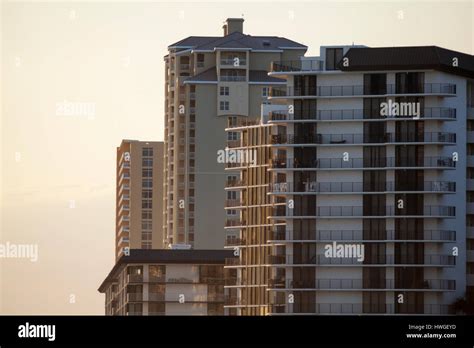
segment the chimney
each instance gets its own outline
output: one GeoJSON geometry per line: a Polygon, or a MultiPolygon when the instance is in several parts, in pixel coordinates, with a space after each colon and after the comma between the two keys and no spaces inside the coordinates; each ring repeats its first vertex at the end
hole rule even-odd
{"type": "Polygon", "coordinates": [[[228,18],[224,23],[223,28],[224,32],[224,36],[228,35],[234,32],[238,32],[243,33],[243,25],[244,19],[242,18],[228,18]]]}

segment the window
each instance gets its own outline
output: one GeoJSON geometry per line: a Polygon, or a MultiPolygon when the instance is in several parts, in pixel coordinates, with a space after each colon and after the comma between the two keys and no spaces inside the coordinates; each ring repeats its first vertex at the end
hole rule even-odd
{"type": "Polygon", "coordinates": [[[223,111],[229,111],[229,101],[220,101],[220,110],[223,111]]]}
{"type": "Polygon", "coordinates": [[[142,156],[153,156],[153,148],[144,147],[142,150],[142,156]]]}
{"type": "Polygon", "coordinates": [[[237,120],[238,120],[237,116],[229,116],[228,119],[228,126],[230,127],[237,126],[237,120]]]}
{"type": "Polygon", "coordinates": [[[142,249],[151,249],[152,247],[152,242],[148,242],[148,241],[146,242],[142,242],[142,249]]]}
{"type": "Polygon", "coordinates": [[[262,97],[266,97],[265,98],[269,96],[269,89],[271,88],[267,87],[263,87],[262,90],[262,97]]]}
{"type": "Polygon", "coordinates": [[[152,177],[153,175],[153,170],[151,169],[142,169],[142,177],[152,177]]]}
{"type": "Polygon", "coordinates": [[[142,209],[152,209],[152,201],[150,200],[142,200],[142,209]]]}
{"type": "Polygon", "coordinates": [[[234,209],[230,210],[226,210],[226,215],[229,216],[236,216],[237,214],[237,210],[233,210],[234,209]]]}
{"type": "Polygon", "coordinates": [[[238,176],[236,175],[228,175],[227,177],[227,181],[229,182],[233,182],[238,180],[238,176]]]}
{"type": "Polygon", "coordinates": [[[143,179],[142,182],[142,187],[145,188],[152,188],[152,179],[143,179]]]}
{"type": "Polygon", "coordinates": [[[147,231],[152,230],[152,222],[142,222],[142,230],[143,230],[147,231]]]}
{"type": "Polygon", "coordinates": [[[150,199],[152,198],[152,195],[153,191],[151,190],[146,190],[142,191],[142,198],[147,199],[147,198],[150,199]]]}
{"type": "Polygon", "coordinates": [[[147,220],[151,220],[152,218],[152,211],[142,211],[142,219],[147,220]]]}
{"type": "Polygon", "coordinates": [[[237,191],[227,191],[227,199],[229,200],[233,200],[237,199],[237,191]]]}
{"type": "Polygon", "coordinates": [[[197,67],[204,67],[204,54],[197,54],[197,67]]]}
{"type": "Polygon", "coordinates": [[[229,88],[230,87],[222,86],[220,88],[220,95],[223,96],[229,96],[229,88]]]}
{"type": "Polygon", "coordinates": [[[341,48],[327,48],[326,51],[326,70],[338,70],[337,66],[342,59],[343,55],[343,49],[341,48]]]}
{"type": "Polygon", "coordinates": [[[153,159],[151,158],[143,158],[142,161],[142,166],[145,167],[152,167],[153,165],[153,159]]]}
{"type": "Polygon", "coordinates": [[[234,140],[238,140],[238,132],[227,132],[227,140],[231,141],[234,140]]]}

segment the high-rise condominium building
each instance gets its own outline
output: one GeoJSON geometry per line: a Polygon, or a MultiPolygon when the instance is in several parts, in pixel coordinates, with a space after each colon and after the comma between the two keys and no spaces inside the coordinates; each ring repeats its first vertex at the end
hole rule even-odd
{"type": "Polygon", "coordinates": [[[121,144],[117,149],[116,224],[116,261],[122,254],[127,254],[130,249],[157,249],[162,248],[162,224],[163,194],[163,142],[150,142],[131,140],[123,140],[121,144]]]}
{"type": "Polygon", "coordinates": [[[274,36],[252,36],[243,33],[243,18],[230,18],[225,22],[223,35],[213,37],[191,36],[169,46],[165,61],[166,86],[165,90],[164,201],[164,216],[163,225],[165,246],[175,248],[218,249],[223,247],[226,238],[231,239],[238,236],[238,230],[229,228],[224,231],[222,225],[232,226],[239,219],[237,210],[227,210],[226,216],[223,212],[224,201],[235,196],[236,192],[223,190],[226,182],[235,182],[236,174],[224,171],[224,164],[219,162],[218,151],[224,151],[227,140],[238,141],[238,132],[224,132],[228,119],[260,114],[261,104],[265,102],[270,87],[285,85],[285,80],[267,75],[272,60],[296,60],[306,52],[307,47],[288,39],[274,36]]]}
{"type": "Polygon", "coordinates": [[[229,314],[245,315],[310,314],[454,314],[453,302],[465,296],[472,301],[474,284],[474,56],[435,47],[366,48],[367,47],[322,47],[320,57],[306,57],[296,61],[274,62],[270,76],[287,79],[285,88],[272,88],[270,113],[254,124],[234,122],[226,131],[240,133],[239,144],[229,143],[234,150],[257,150],[257,160],[252,164],[230,165],[231,170],[239,170],[238,184],[229,188],[240,192],[225,208],[240,211],[240,238],[234,241],[240,252],[240,257],[227,263],[226,268],[234,273],[235,283],[226,287],[229,295],[226,307],[229,314]]]}
{"type": "Polygon", "coordinates": [[[219,250],[142,250],[132,249],[129,255],[123,255],[115,265],[99,288],[99,292],[105,293],[105,315],[224,315],[224,259],[234,256],[231,251],[219,250]]]}

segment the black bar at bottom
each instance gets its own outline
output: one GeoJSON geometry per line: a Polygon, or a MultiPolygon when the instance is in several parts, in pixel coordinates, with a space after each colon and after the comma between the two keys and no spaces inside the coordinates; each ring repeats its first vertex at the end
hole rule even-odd
{"type": "Polygon", "coordinates": [[[474,346],[474,316],[328,316],[238,317],[219,317],[215,316],[203,317],[178,316],[132,317],[78,316],[0,316],[0,347],[33,345],[38,346],[63,344],[99,344],[103,345],[122,344],[137,346],[148,344],[218,344],[222,346],[233,344],[284,344],[290,346],[301,344],[388,344],[436,345],[441,344],[474,346]],[[52,340],[52,328],[42,325],[54,325],[54,340],[52,340]],[[40,334],[47,337],[19,337],[19,335],[34,336],[40,334]]]}

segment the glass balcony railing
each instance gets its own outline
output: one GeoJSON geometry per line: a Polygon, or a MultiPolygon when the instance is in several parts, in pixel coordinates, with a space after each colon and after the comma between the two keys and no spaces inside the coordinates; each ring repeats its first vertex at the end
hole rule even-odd
{"type": "Polygon", "coordinates": [[[377,144],[400,143],[445,143],[456,144],[456,133],[440,132],[426,132],[424,133],[413,133],[401,134],[391,133],[379,134],[375,136],[363,134],[316,134],[294,135],[289,134],[273,135],[271,139],[272,144],[307,144],[330,145],[359,144],[377,144]]]}
{"type": "Polygon", "coordinates": [[[324,121],[345,121],[364,120],[407,119],[417,118],[424,119],[441,119],[452,120],[456,119],[456,108],[436,107],[426,107],[421,110],[420,115],[409,115],[390,117],[379,115],[372,115],[372,111],[361,109],[331,110],[296,110],[292,113],[290,113],[285,109],[272,111],[269,115],[269,121],[303,121],[307,120],[324,121]]]}
{"type": "Polygon", "coordinates": [[[365,211],[363,206],[319,206],[314,209],[308,209],[304,212],[299,212],[294,209],[290,209],[285,206],[277,206],[273,208],[274,217],[294,217],[303,216],[326,217],[365,217],[408,216],[445,217],[455,217],[455,207],[451,206],[424,206],[422,210],[413,209],[413,210],[402,209],[392,206],[378,207],[377,211],[365,211]]]}
{"type": "Polygon", "coordinates": [[[456,280],[434,279],[417,279],[410,282],[404,282],[394,279],[372,279],[368,280],[358,279],[315,279],[312,281],[307,280],[303,281],[301,280],[277,279],[269,282],[269,288],[276,287],[290,289],[307,289],[330,290],[362,290],[366,289],[370,290],[377,289],[385,290],[402,289],[433,290],[456,290],[456,280]]]}
{"type": "Polygon", "coordinates": [[[369,90],[362,85],[327,86],[310,86],[309,88],[295,87],[272,87],[270,90],[270,97],[297,97],[301,96],[330,97],[345,97],[371,95],[403,95],[420,94],[449,95],[456,95],[456,85],[447,83],[427,83],[418,89],[403,89],[399,88],[394,84],[387,84],[384,89],[374,92],[369,90]]]}
{"type": "Polygon", "coordinates": [[[268,240],[271,241],[314,241],[328,242],[337,241],[377,241],[381,242],[390,241],[437,241],[451,242],[456,240],[456,231],[450,230],[424,230],[420,231],[408,230],[392,230],[378,231],[374,234],[368,233],[361,230],[304,230],[306,231],[287,229],[289,230],[281,230],[271,231],[268,240]]]}
{"type": "Polygon", "coordinates": [[[327,193],[378,192],[456,192],[456,183],[447,181],[426,181],[418,185],[411,183],[406,185],[398,184],[395,182],[385,182],[376,186],[371,186],[362,182],[310,182],[309,181],[300,183],[290,182],[284,182],[269,184],[270,192],[275,193],[306,193],[310,192],[319,193],[327,193]]]}
{"type": "Polygon", "coordinates": [[[396,157],[384,157],[378,158],[373,161],[362,158],[349,158],[347,161],[342,158],[322,158],[311,160],[302,161],[294,158],[277,158],[270,161],[271,168],[308,169],[351,169],[374,168],[455,168],[455,161],[450,157],[431,156],[417,159],[418,158],[396,157]]]}
{"type": "Polygon", "coordinates": [[[319,71],[323,70],[324,64],[322,60],[308,59],[303,60],[299,60],[279,61],[272,62],[271,69],[272,72],[282,72],[303,71],[319,71]]]}
{"type": "Polygon", "coordinates": [[[352,266],[358,265],[362,266],[367,265],[412,265],[437,266],[454,266],[456,263],[455,256],[449,255],[440,255],[436,254],[417,257],[415,254],[403,257],[397,255],[389,254],[371,255],[363,260],[358,259],[357,257],[333,258],[327,257],[323,254],[316,254],[316,255],[305,257],[296,257],[293,255],[269,255],[269,263],[275,265],[291,265],[295,266],[302,265],[354,265],[352,266]]]}

